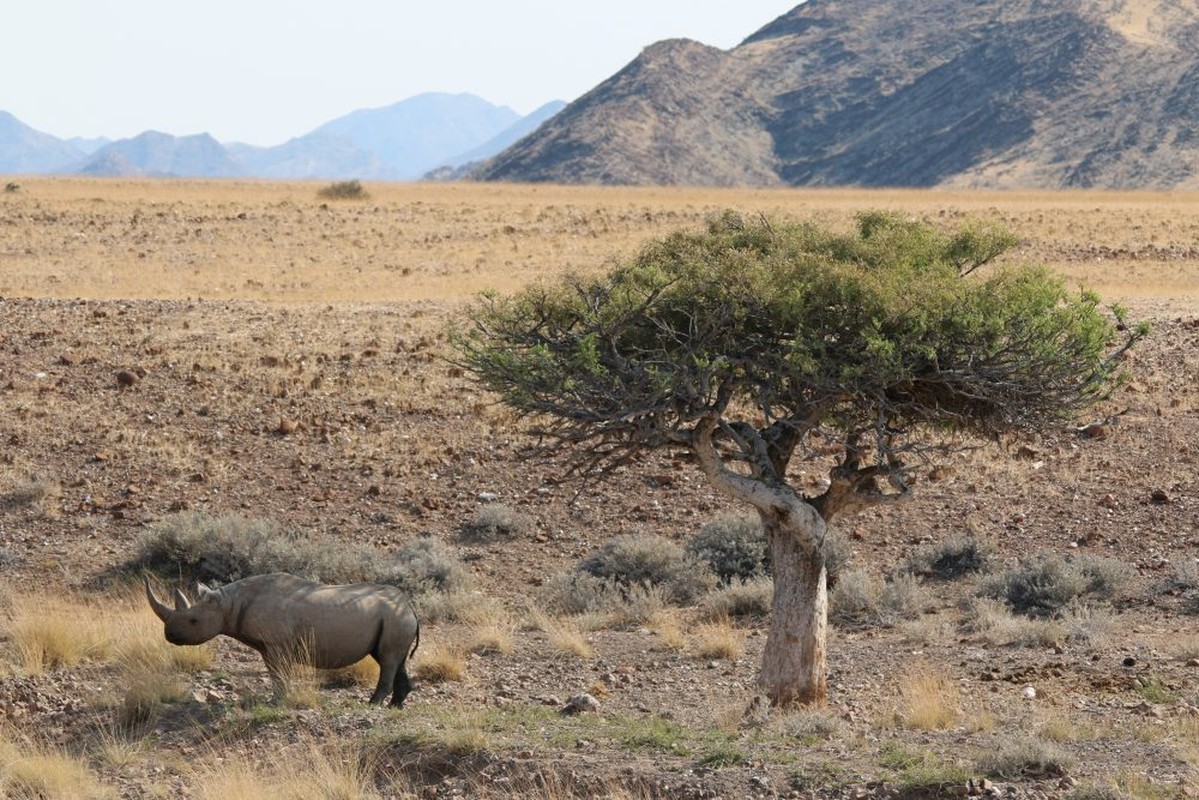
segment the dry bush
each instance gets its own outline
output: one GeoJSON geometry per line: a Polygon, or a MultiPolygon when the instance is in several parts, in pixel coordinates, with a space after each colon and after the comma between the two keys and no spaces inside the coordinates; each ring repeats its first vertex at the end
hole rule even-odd
{"type": "Polygon", "coordinates": [[[786,710],[771,717],[771,726],[783,736],[796,739],[805,744],[809,744],[836,739],[841,735],[845,727],[841,719],[823,709],[802,708],[798,707],[786,710]]]}
{"type": "Polygon", "coordinates": [[[841,575],[836,585],[829,594],[829,606],[828,617],[831,624],[847,626],[852,625],[862,626],[873,625],[892,626],[918,615],[927,602],[927,594],[916,579],[911,575],[899,574],[882,583],[864,570],[848,570],[841,575]]]}
{"type": "Polygon", "coordinates": [[[1069,560],[1056,555],[1042,553],[1023,561],[1020,565],[986,581],[979,590],[982,595],[1002,600],[1015,612],[1035,617],[1048,617],[1060,615],[1067,606],[1084,598],[1108,599],[1123,587],[1131,577],[1132,571],[1127,563],[1095,556],[1081,555],[1069,560]]]}
{"type": "Polygon", "coordinates": [[[738,513],[730,513],[719,516],[703,525],[698,533],[688,542],[685,550],[686,555],[697,561],[707,564],[723,585],[727,585],[735,581],[745,582],[768,575],[770,570],[769,553],[761,521],[756,514],[738,513]]]}
{"type": "Polygon", "coordinates": [[[434,624],[442,622],[456,622],[471,625],[482,625],[505,617],[505,611],[496,599],[475,591],[463,589],[454,589],[446,592],[428,592],[415,597],[413,601],[422,624],[434,624]]]}
{"type": "Polygon", "coordinates": [[[1058,745],[1036,737],[1025,735],[1001,738],[981,753],[976,759],[976,768],[981,773],[997,779],[1019,779],[1026,774],[1064,775],[1073,762],[1069,755],[1058,745]]]}
{"type": "Polygon", "coordinates": [[[61,487],[57,481],[43,476],[33,475],[14,479],[0,496],[0,508],[15,509],[31,509],[48,518],[57,518],[60,514],[59,504],[61,497],[61,487]]]}
{"type": "Polygon", "coordinates": [[[661,536],[644,534],[627,534],[613,538],[580,564],[579,569],[583,572],[601,579],[613,581],[625,588],[652,586],[658,588],[668,602],[683,605],[692,603],[715,586],[716,578],[707,565],[687,556],[680,546],[661,536]]]}
{"type": "Polygon", "coordinates": [[[939,673],[929,664],[917,664],[900,677],[897,685],[899,698],[898,718],[905,727],[918,730],[941,730],[953,726],[958,716],[960,697],[958,687],[946,675],[939,673]]]}
{"type": "Polygon", "coordinates": [[[322,199],[345,200],[365,200],[371,197],[358,179],[338,181],[321,188],[316,194],[322,199]]]}
{"type": "Polygon", "coordinates": [[[910,555],[904,567],[905,571],[921,576],[925,576],[945,580],[950,580],[985,571],[992,555],[978,540],[972,537],[953,537],[943,542],[922,547],[910,555]]]}
{"type": "Polygon", "coordinates": [[[535,526],[532,518],[500,502],[482,506],[463,527],[463,535],[466,540],[481,543],[493,543],[497,541],[513,539],[528,534],[535,526]]]}
{"type": "Polygon", "coordinates": [[[761,578],[750,581],[736,580],[705,595],[699,602],[700,614],[709,619],[724,618],[764,617],[768,615],[772,607],[774,586],[772,578],[761,578]]]}
{"type": "Polygon", "coordinates": [[[1036,619],[1015,615],[1006,604],[999,600],[984,597],[971,599],[966,603],[962,623],[964,631],[974,635],[983,643],[989,645],[1019,645],[1027,647],[1051,646],[1063,640],[1066,630],[1060,621],[1049,619],[1036,619]]]}
{"type": "Polygon", "coordinates": [[[327,687],[346,686],[368,687],[372,689],[377,685],[380,669],[374,658],[367,656],[348,666],[340,669],[326,671],[323,678],[322,685],[327,687]]]}
{"type": "Polygon", "coordinates": [[[467,649],[472,653],[481,654],[507,654],[513,651],[513,635],[516,625],[510,620],[505,617],[484,619],[472,625],[468,635],[470,644],[467,649]]]}

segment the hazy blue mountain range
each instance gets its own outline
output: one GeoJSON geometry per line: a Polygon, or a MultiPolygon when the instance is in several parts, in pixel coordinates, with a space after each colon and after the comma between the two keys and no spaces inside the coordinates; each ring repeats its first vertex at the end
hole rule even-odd
{"type": "Polygon", "coordinates": [[[471,179],[533,182],[665,185],[1059,187],[1199,189],[1199,2],[1183,0],[807,0],[728,51],[681,39],[654,43],[626,67],[566,107],[535,132],[465,175],[471,179]]]}
{"type": "Polygon", "coordinates": [[[360,110],[330,121],[307,133],[272,148],[235,143],[221,143],[208,134],[176,136],[151,130],[125,140],[83,139],[64,140],[32,129],[7,112],[0,111],[0,174],[54,173],[111,176],[243,177],[414,180],[439,167],[460,164],[492,156],[533,129],[566,103],[550,103],[524,118],[508,107],[496,106],[470,94],[427,93],[382,108],[360,110]]]}

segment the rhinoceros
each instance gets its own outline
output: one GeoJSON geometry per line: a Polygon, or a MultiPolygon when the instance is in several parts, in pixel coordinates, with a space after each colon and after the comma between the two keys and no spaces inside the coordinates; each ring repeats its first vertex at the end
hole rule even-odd
{"type": "Polygon", "coordinates": [[[147,577],[144,586],[152,609],[163,622],[165,639],[175,645],[199,645],[223,633],[261,653],[278,695],[283,689],[283,671],[289,662],[302,661],[318,668],[334,669],[348,666],[369,655],[379,663],[380,675],[370,703],[381,704],[390,693],[392,706],[400,707],[412,688],[405,664],[419,644],[419,621],[400,591],[394,587],[370,583],[330,585],[305,580],[283,572],[248,577],[215,589],[199,584],[197,601],[192,604],[178,588],[174,590],[174,610],[157,600],[147,577]]]}

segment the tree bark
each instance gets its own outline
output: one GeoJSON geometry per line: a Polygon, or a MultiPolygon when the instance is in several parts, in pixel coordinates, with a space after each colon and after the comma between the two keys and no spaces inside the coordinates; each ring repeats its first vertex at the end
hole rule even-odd
{"type": "Polygon", "coordinates": [[[812,548],[804,544],[813,540],[824,542],[825,522],[816,514],[804,515],[804,521],[816,526],[819,530],[801,531],[792,529],[762,514],[771,552],[773,576],[773,609],[758,684],[773,706],[820,705],[827,701],[826,639],[827,635],[827,584],[823,548],[812,548]]]}

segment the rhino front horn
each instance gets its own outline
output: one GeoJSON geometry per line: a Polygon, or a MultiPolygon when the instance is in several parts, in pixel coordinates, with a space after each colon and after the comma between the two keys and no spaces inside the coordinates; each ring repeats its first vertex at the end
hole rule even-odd
{"type": "Polygon", "coordinates": [[[172,614],[170,609],[158,600],[154,594],[148,578],[144,579],[147,597],[151,607],[155,614],[165,623],[172,614]]]}

